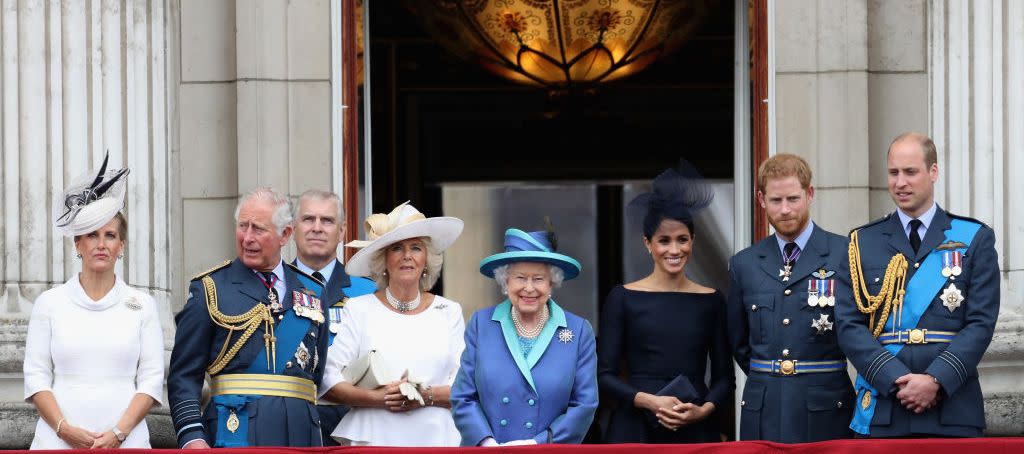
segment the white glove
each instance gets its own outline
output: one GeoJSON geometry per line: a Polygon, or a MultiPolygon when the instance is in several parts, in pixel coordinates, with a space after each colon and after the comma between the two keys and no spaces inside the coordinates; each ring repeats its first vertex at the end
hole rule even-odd
{"type": "Polygon", "coordinates": [[[534,445],[538,443],[532,439],[523,439],[521,440],[513,440],[500,444],[503,446],[511,446],[530,445],[534,445]]]}
{"type": "Polygon", "coordinates": [[[478,446],[483,447],[493,447],[500,446],[500,444],[492,437],[487,437],[483,440],[482,440],[478,446]]]}
{"type": "Polygon", "coordinates": [[[408,382],[403,382],[399,384],[399,390],[403,396],[405,396],[407,400],[411,401],[415,400],[422,406],[426,405],[420,393],[417,388],[417,386],[408,382]]]}

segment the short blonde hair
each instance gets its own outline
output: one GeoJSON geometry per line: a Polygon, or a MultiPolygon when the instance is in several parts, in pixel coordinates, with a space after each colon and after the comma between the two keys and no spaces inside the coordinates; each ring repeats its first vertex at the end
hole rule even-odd
{"type": "Polygon", "coordinates": [[[784,153],[773,156],[762,163],[759,167],[757,177],[757,189],[762,193],[766,191],[766,187],[768,179],[778,179],[792,176],[796,176],[802,188],[806,190],[810,187],[812,178],[812,172],[806,161],[802,158],[793,154],[784,153]]]}
{"type": "MultiPolygon", "coordinates": [[[[434,287],[440,275],[443,264],[443,253],[437,250],[429,237],[420,237],[427,249],[427,258],[425,268],[425,274],[420,277],[419,282],[419,287],[420,291],[428,291],[434,287]]],[[[369,261],[370,278],[375,281],[378,289],[387,287],[390,279],[386,273],[386,261],[385,256],[389,244],[373,254],[369,261]]]]}

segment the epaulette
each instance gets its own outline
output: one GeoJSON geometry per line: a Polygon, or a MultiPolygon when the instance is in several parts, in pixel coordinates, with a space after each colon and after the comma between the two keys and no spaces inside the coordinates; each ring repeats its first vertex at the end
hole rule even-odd
{"type": "Polygon", "coordinates": [[[848,233],[852,234],[855,231],[859,230],[876,225],[882,222],[887,220],[891,217],[895,215],[895,212],[887,214],[887,215],[860,226],[853,229],[848,233]]]}
{"type": "Polygon", "coordinates": [[[971,217],[954,214],[947,211],[946,214],[951,218],[965,221],[979,224],[985,227],[989,227],[988,225],[981,221],[977,219],[971,217]]]}
{"type": "Polygon", "coordinates": [[[306,273],[301,270],[294,264],[285,262],[285,265],[298,274],[306,277],[315,282],[320,284],[321,288],[324,288],[326,284],[323,282],[306,273]]]}
{"type": "Polygon", "coordinates": [[[232,261],[230,260],[225,260],[224,262],[213,267],[207,270],[197,274],[191,278],[192,281],[197,280],[220,269],[224,268],[230,265],[232,261]]]}

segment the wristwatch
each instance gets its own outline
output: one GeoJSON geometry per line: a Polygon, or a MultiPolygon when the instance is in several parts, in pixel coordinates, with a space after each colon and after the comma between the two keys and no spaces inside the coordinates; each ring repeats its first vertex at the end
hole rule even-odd
{"type": "Polygon", "coordinates": [[[114,426],[113,426],[111,430],[119,442],[119,443],[123,443],[126,439],[127,438],[127,434],[123,433],[116,425],[114,426]]]}

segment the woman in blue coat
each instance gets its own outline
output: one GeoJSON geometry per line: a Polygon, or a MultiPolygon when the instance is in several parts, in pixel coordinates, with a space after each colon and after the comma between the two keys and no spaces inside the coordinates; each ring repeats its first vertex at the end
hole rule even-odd
{"type": "Polygon", "coordinates": [[[466,346],[461,358],[461,366],[451,392],[454,420],[462,436],[462,446],[485,446],[548,443],[580,443],[586,434],[598,405],[595,338],[590,322],[562,309],[550,296],[563,280],[575,278],[580,273],[580,264],[571,257],[554,252],[552,235],[547,232],[527,232],[517,229],[510,229],[505,232],[504,251],[481,260],[480,272],[496,280],[508,298],[496,306],[477,311],[466,326],[465,337],[466,346]]]}

